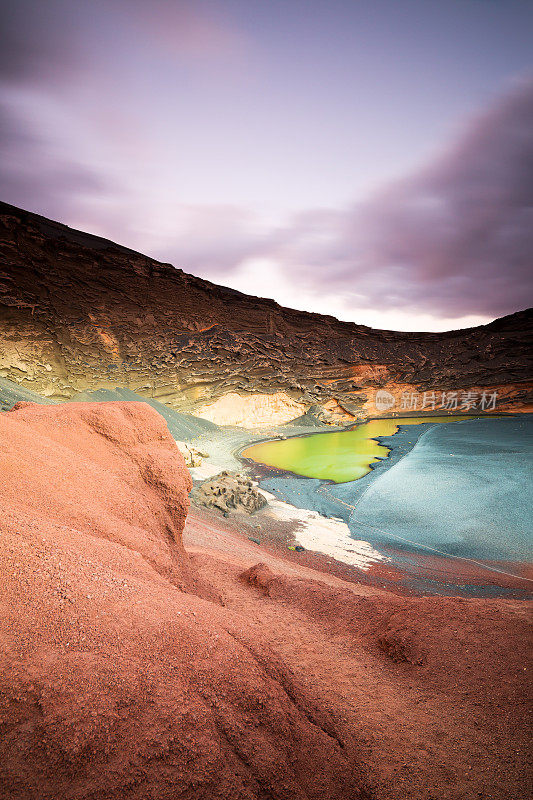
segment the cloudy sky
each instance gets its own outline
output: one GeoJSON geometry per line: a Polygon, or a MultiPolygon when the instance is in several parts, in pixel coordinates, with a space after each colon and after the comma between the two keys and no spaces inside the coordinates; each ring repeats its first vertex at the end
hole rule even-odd
{"type": "Polygon", "coordinates": [[[531,61],[533,2],[526,0],[89,0],[0,0],[2,39],[0,43],[1,168],[2,199],[109,238],[217,282],[288,305],[385,328],[439,330],[481,323],[531,304],[533,205],[533,65],[531,61]]]}

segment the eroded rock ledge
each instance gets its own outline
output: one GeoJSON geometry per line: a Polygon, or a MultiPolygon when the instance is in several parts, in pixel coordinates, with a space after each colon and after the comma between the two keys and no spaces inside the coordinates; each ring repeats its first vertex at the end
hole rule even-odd
{"type": "Polygon", "coordinates": [[[531,402],[531,314],[523,311],[481,327],[441,334],[392,332],[341,322],[331,317],[285,309],[272,301],[250,297],[190,275],[108,241],[75,230],[3,203],[0,207],[1,260],[0,265],[0,375],[53,399],[67,399],[80,392],[122,386],[186,412],[206,406],[230,393],[264,398],[283,392],[298,409],[319,405],[332,421],[347,421],[362,413],[375,412],[372,402],[376,389],[384,387],[396,392],[429,389],[441,390],[496,389],[500,395],[499,409],[521,409],[531,402]]]}
{"type": "Polygon", "coordinates": [[[224,471],[219,474],[205,481],[193,491],[191,498],[196,505],[219,509],[225,516],[233,511],[241,511],[251,514],[267,506],[267,500],[257,489],[250,478],[243,474],[224,471]]]}

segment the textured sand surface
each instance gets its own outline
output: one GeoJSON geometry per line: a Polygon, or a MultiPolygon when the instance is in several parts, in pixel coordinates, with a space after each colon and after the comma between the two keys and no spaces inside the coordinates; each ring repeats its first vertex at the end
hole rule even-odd
{"type": "Polygon", "coordinates": [[[508,571],[513,572],[513,562],[533,562],[533,540],[530,510],[533,504],[533,489],[531,481],[533,462],[533,415],[521,415],[514,418],[482,419],[434,427],[422,435],[412,451],[373,482],[357,503],[349,523],[354,535],[374,525],[378,530],[375,535],[378,541],[381,529],[385,540],[406,540],[466,558],[509,561],[508,571]]]}
{"type": "Polygon", "coordinates": [[[359,777],[325,711],[313,705],[258,635],[247,630],[246,619],[222,608],[211,590],[198,584],[181,540],[191,482],[183,461],[161,418],[145,404],[112,404],[47,407],[25,405],[0,416],[1,503],[2,509],[1,564],[3,583],[0,629],[2,648],[1,680],[0,783],[3,798],[103,798],[324,798],[358,797],[359,777]]]}
{"type": "Polygon", "coordinates": [[[44,407],[26,403],[0,416],[1,597],[0,612],[0,793],[2,800],[211,800],[330,800],[356,798],[392,800],[512,800],[528,792],[526,704],[527,694],[528,605],[513,601],[467,601],[455,599],[404,598],[341,580],[268,553],[222,522],[214,524],[197,511],[186,516],[191,477],[162,419],[144,403],[80,404],[44,407]]]}

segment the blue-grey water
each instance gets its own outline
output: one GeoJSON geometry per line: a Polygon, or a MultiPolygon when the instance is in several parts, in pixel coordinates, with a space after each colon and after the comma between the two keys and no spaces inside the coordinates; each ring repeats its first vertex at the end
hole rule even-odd
{"type": "Polygon", "coordinates": [[[279,497],[299,507],[310,508],[328,516],[340,517],[347,522],[354,538],[368,541],[378,548],[385,546],[399,548],[407,555],[408,551],[488,561],[511,562],[533,562],[533,530],[531,510],[533,506],[533,415],[517,415],[512,417],[476,419],[434,426],[424,425],[402,430],[397,434],[381,441],[391,448],[391,454],[360,480],[338,485],[292,476],[270,477],[260,484],[279,497]]]}
{"type": "Polygon", "coordinates": [[[357,537],[371,526],[376,541],[380,540],[379,528],[385,532],[384,540],[408,541],[416,544],[433,546],[449,554],[478,559],[516,561],[533,560],[533,530],[531,510],[533,506],[533,420],[528,416],[498,419],[478,419],[463,423],[453,423],[437,426],[424,433],[410,452],[370,485],[358,502],[349,520],[350,529],[357,537]]]}

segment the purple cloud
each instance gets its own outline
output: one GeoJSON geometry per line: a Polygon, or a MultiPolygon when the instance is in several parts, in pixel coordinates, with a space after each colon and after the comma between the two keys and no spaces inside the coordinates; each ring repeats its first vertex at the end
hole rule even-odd
{"type": "Polygon", "coordinates": [[[110,186],[100,172],[60,151],[42,134],[34,130],[23,114],[17,115],[10,108],[0,106],[0,149],[2,156],[0,163],[0,181],[5,197],[11,203],[37,211],[44,209],[49,216],[60,219],[64,215],[65,203],[69,204],[74,213],[89,201],[101,199],[110,193],[110,186]]]}
{"type": "Polygon", "coordinates": [[[7,85],[44,85],[66,74],[73,76],[79,64],[81,55],[72,5],[52,0],[47,3],[37,3],[33,0],[17,0],[0,3],[0,81],[7,85]]]}
{"type": "MultiPolygon", "coordinates": [[[[183,0],[95,0],[91,3],[21,0],[1,4],[0,90],[5,107],[0,174],[5,200],[110,238],[205,277],[238,286],[247,270],[246,291],[275,294],[274,282],[260,283],[270,265],[285,289],[275,299],[296,307],[317,301],[320,309],[355,321],[369,311],[382,310],[376,324],[393,326],[393,312],[451,320],[475,316],[484,319],[508,313],[531,303],[531,254],[533,250],[533,80],[524,81],[466,128],[451,148],[423,169],[346,208],[312,208],[318,202],[343,204],[343,197],[363,198],[370,189],[356,186],[359,172],[375,173],[374,187],[401,162],[380,170],[408,127],[414,138],[397,152],[421,152],[417,131],[430,131],[436,109],[454,100],[452,65],[445,59],[446,92],[437,80],[437,103],[426,105],[429,84],[418,84],[428,45],[421,46],[416,62],[410,63],[411,38],[394,35],[405,69],[404,82],[394,88],[400,61],[395,57],[382,77],[352,61],[352,40],[340,47],[344,59],[332,65],[320,21],[309,14],[308,40],[286,42],[288,29],[272,18],[272,30],[243,3],[187,2],[183,0]],[[258,211],[280,218],[290,208],[303,208],[285,224],[265,224],[258,211]],[[354,131],[354,137],[340,146],[342,131],[354,131]],[[327,111],[329,94],[340,100],[327,111]],[[358,93],[353,105],[345,87],[358,93]],[[285,207],[283,197],[298,191],[285,207]],[[394,102],[382,90],[386,84],[394,102]]],[[[476,97],[485,96],[473,78],[485,74],[497,50],[487,42],[476,68],[468,72],[471,92],[460,109],[452,104],[447,124],[476,97]]],[[[499,65],[487,85],[523,67],[521,63],[503,71],[499,65]]],[[[342,44],[343,20],[327,16],[342,44]]],[[[363,21],[348,16],[345,21],[354,36],[363,21]]],[[[473,51],[468,38],[464,65],[468,70],[473,51]]],[[[429,13],[427,30],[433,35],[437,24],[429,13]]],[[[302,20],[297,15],[292,22],[300,32],[302,20]]],[[[361,28],[362,43],[372,33],[361,28]]]]}
{"type": "Polygon", "coordinates": [[[533,289],[533,81],[526,81],[472,123],[457,143],[435,162],[418,173],[383,190],[371,200],[344,212],[315,210],[302,214],[289,226],[271,237],[270,250],[263,248],[261,253],[284,263],[286,269],[318,290],[332,292],[338,290],[357,299],[358,307],[388,307],[456,316],[475,313],[496,316],[524,307],[532,299],[533,289]]]}

